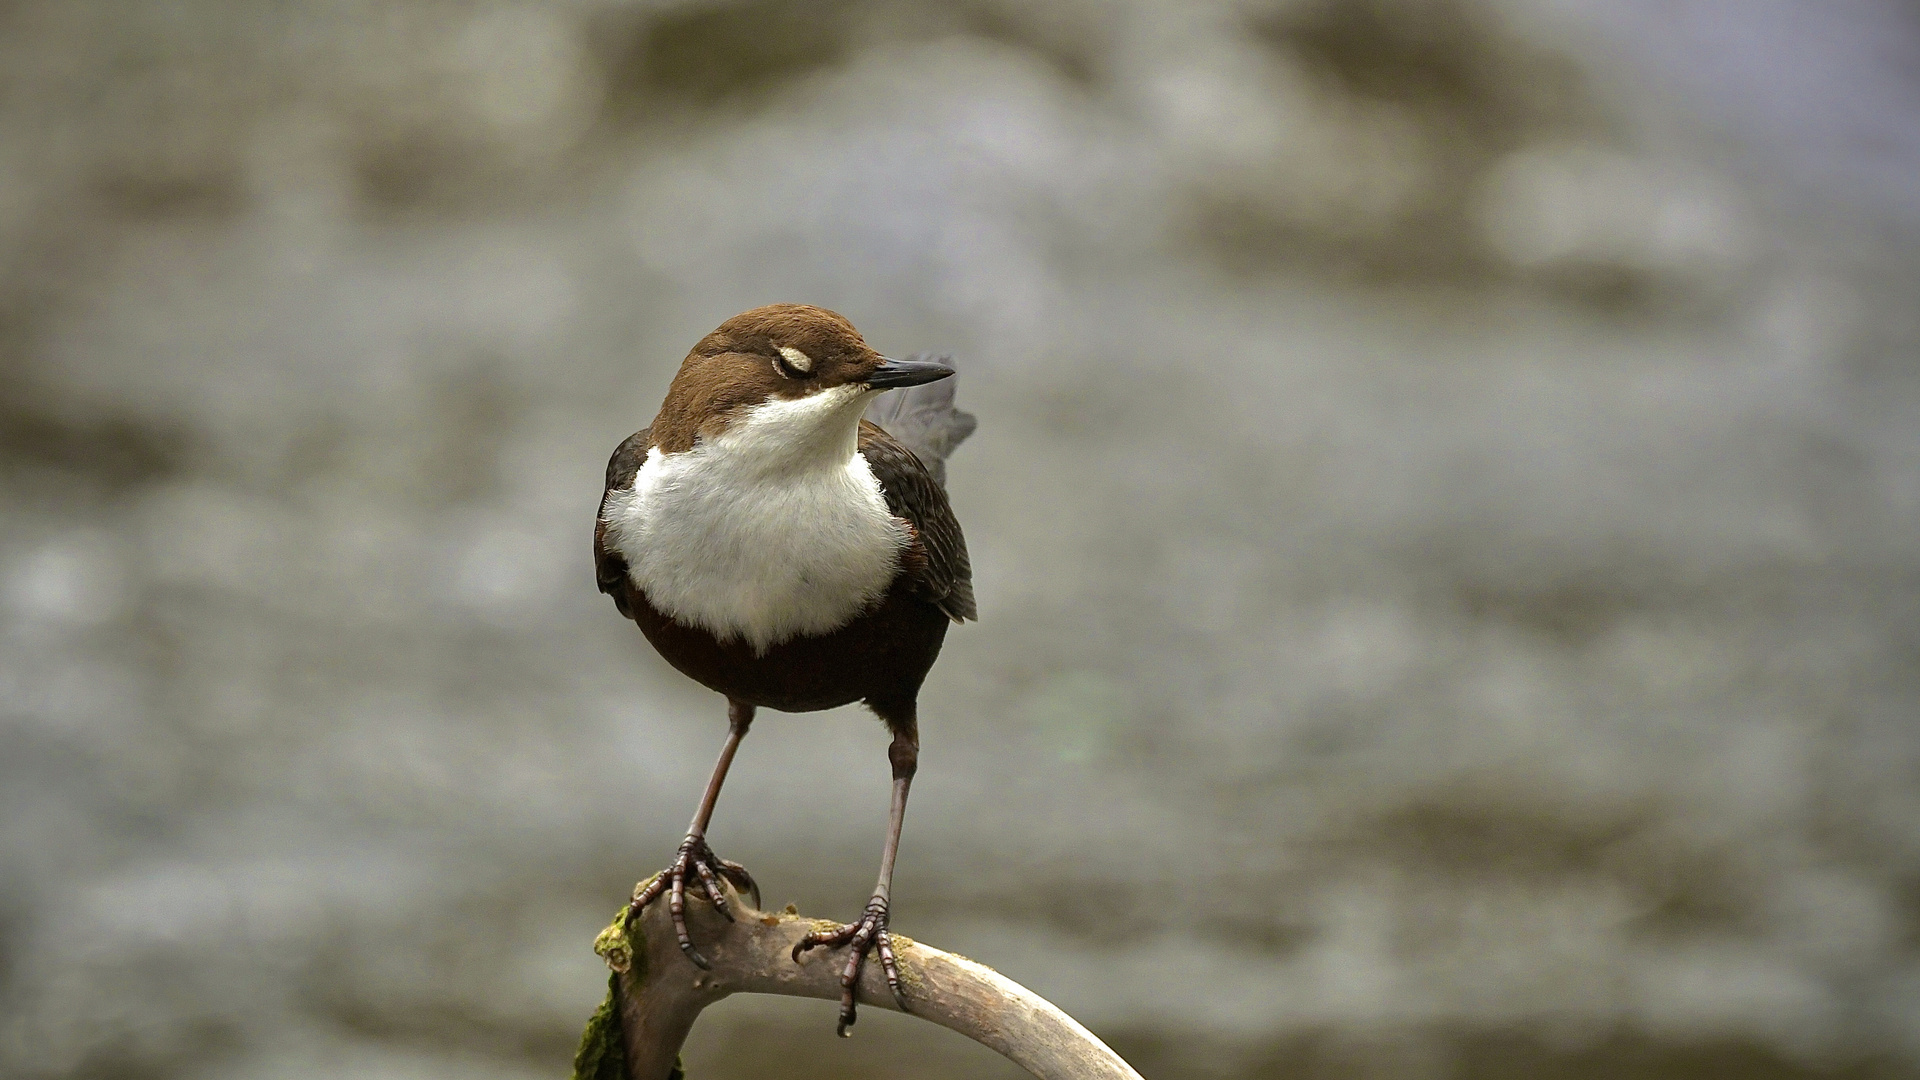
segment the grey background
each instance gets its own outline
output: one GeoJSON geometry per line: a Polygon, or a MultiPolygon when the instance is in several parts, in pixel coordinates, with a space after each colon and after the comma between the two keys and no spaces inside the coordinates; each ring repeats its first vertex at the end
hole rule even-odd
{"type": "MultiPolygon", "coordinates": [[[[1880,1077],[1920,1075],[1920,619],[1914,226],[1920,215],[1920,14],[1902,3],[1559,0],[724,4],[20,0],[0,7],[0,1073],[25,1077],[561,1076],[605,977],[588,944],[633,883],[669,857],[725,728],[723,703],[666,668],[592,587],[587,541],[606,453],[650,417],[685,349],[730,313],[777,299],[835,307],[885,352],[952,351],[980,431],[951,464],[984,617],[954,632],[922,698],[924,749],[897,882],[896,926],[996,966],[1066,1006],[1155,1077],[1880,1077]]],[[[852,916],[870,888],[887,805],[883,732],[846,710],[759,723],[719,809],[714,844],[813,915],[852,916]]],[[[954,1036],[873,1010],[843,1044],[825,1003],[740,1000],[712,1010],[688,1050],[694,1077],[1010,1076],[1007,1065],[954,1036]]]]}

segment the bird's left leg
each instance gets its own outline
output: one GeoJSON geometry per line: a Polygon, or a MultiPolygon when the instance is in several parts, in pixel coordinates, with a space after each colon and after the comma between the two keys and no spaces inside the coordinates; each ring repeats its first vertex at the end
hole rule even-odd
{"type": "Polygon", "coordinates": [[[668,894],[670,912],[680,947],[692,963],[706,970],[709,962],[693,947],[684,916],[685,894],[689,878],[696,877],[714,908],[731,921],[735,918],[717,880],[722,876],[739,888],[751,890],[756,908],[760,902],[759,888],[743,865],[719,858],[706,843],[706,831],[732,760],[755,715],[754,705],[729,698],[729,734],[673,864],[640,887],[630,902],[628,918],[633,920],[645,906],[663,893],[668,894]]]}
{"type": "Polygon", "coordinates": [[[894,734],[889,749],[893,780],[889,823],[877,886],[861,919],[832,931],[810,933],[794,946],[792,954],[796,963],[802,953],[817,946],[851,946],[841,980],[843,989],[837,1033],[844,1038],[857,1018],[855,1000],[859,977],[868,951],[877,951],[890,989],[902,1011],[911,1011],[901,988],[900,978],[888,930],[890,886],[910,784],[917,767],[917,721],[913,704],[904,709],[881,712],[894,734]]]}

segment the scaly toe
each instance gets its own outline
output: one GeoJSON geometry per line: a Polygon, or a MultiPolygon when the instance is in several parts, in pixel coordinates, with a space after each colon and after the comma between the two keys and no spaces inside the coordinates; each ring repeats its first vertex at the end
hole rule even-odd
{"type": "Polygon", "coordinates": [[[804,936],[793,948],[791,954],[793,960],[797,963],[803,953],[820,946],[836,947],[848,943],[858,930],[858,924],[848,924],[831,931],[813,931],[804,936]]]}
{"type": "Polygon", "coordinates": [[[869,951],[877,952],[889,987],[902,1012],[911,1011],[903,990],[888,928],[888,910],[884,899],[875,896],[859,921],[828,931],[814,931],[803,937],[792,949],[792,958],[798,963],[801,954],[815,947],[849,945],[850,950],[840,978],[842,988],[841,1005],[837,1034],[845,1038],[857,1020],[857,996],[860,975],[869,951]]]}
{"type": "MultiPolygon", "coordinates": [[[[737,921],[720,883],[721,876],[733,883],[743,879],[752,887],[752,876],[738,864],[719,859],[699,836],[689,836],[681,845],[672,864],[665,870],[637,888],[629,907],[629,921],[637,917],[644,908],[662,894],[666,895],[678,945],[689,961],[704,970],[710,970],[711,964],[693,945],[685,917],[685,897],[690,877],[697,883],[697,887],[711,906],[730,921],[737,921]]],[[[758,905],[757,886],[754,891],[758,905]]]]}
{"type": "Polygon", "coordinates": [[[753,909],[760,910],[763,904],[761,891],[752,875],[743,865],[724,859],[716,858],[717,871],[732,884],[736,890],[751,894],[753,909]]]}

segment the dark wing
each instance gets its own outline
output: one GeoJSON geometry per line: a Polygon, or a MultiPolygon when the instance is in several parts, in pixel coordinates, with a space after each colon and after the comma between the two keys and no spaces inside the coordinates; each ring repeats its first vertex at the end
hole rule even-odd
{"type": "Polygon", "coordinates": [[[600,592],[612,595],[622,614],[632,618],[626,596],[629,585],[627,562],[619,553],[608,549],[605,543],[605,528],[604,519],[607,497],[615,490],[631,486],[652,445],[650,427],[631,436],[616,448],[607,466],[606,486],[594,532],[594,549],[596,576],[600,592]]]}
{"type": "MultiPolygon", "coordinates": [[[[977,423],[975,416],[955,408],[953,404],[958,378],[949,378],[912,387],[889,390],[879,395],[866,411],[865,418],[877,424],[915,454],[937,482],[944,486],[946,460],[957,446],[975,430],[977,423]]],[[[913,360],[932,360],[952,365],[952,357],[920,353],[913,360]]]]}
{"type": "Polygon", "coordinates": [[[915,534],[915,544],[906,563],[916,594],[939,608],[956,622],[977,618],[969,560],[962,532],[944,490],[915,453],[876,424],[863,420],[859,428],[858,448],[881,485],[890,513],[910,524],[915,534]]]}

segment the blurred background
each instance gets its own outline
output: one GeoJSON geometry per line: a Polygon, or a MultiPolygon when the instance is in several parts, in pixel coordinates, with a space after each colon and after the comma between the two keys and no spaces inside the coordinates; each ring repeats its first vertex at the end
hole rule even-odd
{"type": "MultiPolygon", "coordinates": [[[[11,0],[0,9],[0,1074],[30,1078],[561,1077],[606,976],[589,943],[636,881],[669,859],[725,731],[723,701],[669,670],[594,588],[588,544],[606,455],[652,415],[681,356],[723,317],[769,301],[812,301],[845,312],[883,352],[952,351],[979,428],[949,473],[973,552],[982,621],[955,630],[922,698],[924,749],[896,884],[898,929],[997,966],[1073,1012],[1154,1078],[1911,1077],[1920,1059],[1920,8],[1894,0],[1313,0],[560,2],[11,0]]],[[[712,840],[758,873],[770,904],[850,918],[869,892],[887,810],[884,732],[852,709],[760,721],[733,771],[712,840]]],[[[745,999],[710,1010],[687,1052],[692,1077],[1015,1077],[1010,1065],[935,1027],[869,1009],[851,1042],[834,1039],[831,1003],[745,999]]]]}

